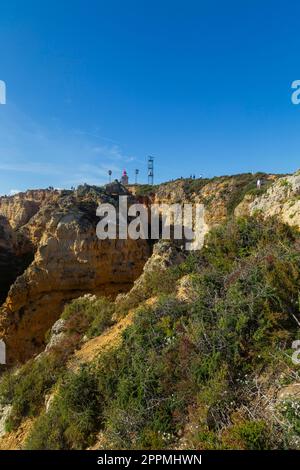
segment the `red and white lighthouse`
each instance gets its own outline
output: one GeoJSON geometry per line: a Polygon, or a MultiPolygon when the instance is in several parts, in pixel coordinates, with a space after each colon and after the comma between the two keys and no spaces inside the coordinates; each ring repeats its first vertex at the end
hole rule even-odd
{"type": "Polygon", "coordinates": [[[126,185],[128,185],[128,176],[126,171],[124,168],[121,179],[121,184],[126,185]]]}

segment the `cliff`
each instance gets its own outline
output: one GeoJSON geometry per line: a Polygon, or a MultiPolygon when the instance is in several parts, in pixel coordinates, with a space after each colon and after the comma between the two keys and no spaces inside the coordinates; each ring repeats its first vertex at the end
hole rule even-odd
{"type": "Polygon", "coordinates": [[[47,189],[46,190],[40,189],[42,190],[30,190],[24,193],[19,193],[13,196],[8,196],[0,197],[0,214],[8,220],[13,229],[17,229],[27,224],[32,217],[38,212],[40,208],[48,202],[56,200],[60,196],[60,191],[47,189]]]}
{"type": "Polygon", "coordinates": [[[300,227],[300,174],[299,171],[292,175],[289,175],[279,178],[265,191],[261,195],[259,192],[255,196],[250,194],[235,208],[235,216],[245,216],[259,214],[265,217],[275,216],[282,221],[288,224],[296,227],[300,227]]]}
{"type": "Polygon", "coordinates": [[[152,204],[203,203],[205,208],[205,233],[223,223],[232,216],[251,216],[259,213],[264,217],[275,215],[289,225],[299,226],[299,206],[300,178],[299,173],[282,177],[260,173],[218,177],[210,179],[181,179],[154,186],[131,186],[126,188],[113,184],[106,188],[83,186],[74,191],[35,190],[13,196],[0,198],[0,267],[1,285],[0,298],[3,303],[0,316],[0,332],[7,344],[9,362],[24,361],[43,349],[46,333],[59,316],[67,302],[86,293],[113,296],[128,290],[141,273],[144,265],[151,253],[151,247],[146,241],[116,240],[101,242],[97,239],[95,230],[98,219],[95,215],[98,202],[116,202],[118,195],[132,193],[131,202],[141,202],[150,209],[152,204]],[[263,181],[262,189],[257,191],[256,182],[259,177],[263,181]]]}
{"type": "Polygon", "coordinates": [[[0,268],[3,305],[0,316],[1,334],[7,343],[9,364],[24,363],[2,377],[0,388],[0,448],[55,449],[107,448],[242,449],[299,448],[298,427],[299,377],[297,366],[291,360],[290,348],[299,330],[298,310],[300,283],[299,257],[300,177],[298,172],[293,175],[246,174],[208,179],[172,181],[155,186],[122,187],[115,185],[105,188],[82,186],[75,191],[37,191],[0,199],[0,268]],[[115,240],[100,242],[96,236],[96,208],[99,202],[117,203],[118,194],[127,194],[132,202],[141,202],[148,208],[157,203],[204,203],[206,242],[201,252],[187,253],[181,241],[160,241],[151,246],[147,241],[115,240]],[[258,177],[262,180],[262,189],[255,188],[258,177]],[[83,426],[80,416],[87,416],[83,426]]]}
{"type": "Polygon", "coordinates": [[[99,202],[114,201],[113,197],[106,194],[104,190],[94,190],[88,187],[81,187],[75,192],[62,193],[47,191],[30,192],[10,198],[3,198],[0,202],[0,209],[7,218],[1,217],[5,221],[6,233],[2,238],[9,247],[10,253],[6,249],[6,259],[12,261],[13,238],[17,236],[22,237],[32,249],[33,260],[20,276],[12,273],[3,287],[3,293],[9,282],[14,279],[0,313],[0,335],[6,340],[8,363],[24,361],[43,349],[46,333],[59,316],[66,302],[85,293],[95,293],[99,295],[113,295],[128,290],[135,279],[139,276],[151,250],[147,242],[127,240],[110,240],[101,242],[96,236],[96,225],[99,220],[96,216],[96,209],[99,202]]]}
{"type": "MultiPolygon", "coordinates": [[[[1,231],[0,238],[0,274],[2,278],[0,297],[3,303],[0,316],[0,332],[7,344],[9,362],[24,361],[43,349],[45,334],[59,316],[65,303],[86,293],[104,294],[114,296],[129,289],[134,280],[138,278],[151,252],[151,246],[144,241],[121,240],[100,242],[96,237],[95,228],[98,220],[95,215],[98,202],[115,202],[119,194],[130,194],[124,187],[112,185],[106,188],[83,186],[74,191],[34,190],[8,197],[0,198],[1,231]]],[[[129,186],[132,202],[141,202],[150,209],[152,204],[203,203],[205,208],[205,233],[224,222],[234,214],[238,216],[261,213],[265,216],[275,215],[290,225],[299,225],[299,195],[300,177],[298,173],[282,177],[259,173],[254,175],[250,173],[209,179],[180,179],[152,187],[146,186],[129,186]],[[264,182],[261,190],[255,189],[258,177],[264,182]]]]}

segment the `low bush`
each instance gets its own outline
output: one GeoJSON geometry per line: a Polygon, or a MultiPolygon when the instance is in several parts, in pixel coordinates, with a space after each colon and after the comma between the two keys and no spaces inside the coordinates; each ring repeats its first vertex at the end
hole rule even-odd
{"type": "Polygon", "coordinates": [[[98,298],[87,296],[75,300],[68,304],[64,310],[62,317],[66,322],[64,329],[65,334],[62,340],[56,345],[52,347],[50,352],[28,362],[18,369],[8,371],[1,377],[0,386],[0,403],[4,405],[12,405],[12,409],[6,424],[7,429],[11,430],[16,428],[24,417],[35,416],[41,412],[45,403],[45,397],[56,383],[61,380],[65,373],[65,365],[71,353],[77,348],[84,333],[88,338],[99,335],[112,323],[111,317],[113,312],[113,304],[104,298],[98,298]]]}
{"type": "Polygon", "coordinates": [[[98,392],[96,377],[86,368],[82,368],[78,373],[69,372],[60,386],[53,403],[47,413],[43,413],[38,419],[33,430],[24,447],[30,449],[58,450],[63,449],[82,449],[87,447],[93,440],[93,435],[99,428],[101,424],[101,416],[102,404],[101,397],[98,392]]]}
{"type": "Polygon", "coordinates": [[[226,431],[222,437],[221,442],[222,442],[221,447],[229,449],[254,450],[266,450],[270,448],[270,432],[267,425],[264,421],[260,420],[246,420],[235,424],[229,427],[226,431]]]}
{"type": "Polygon", "coordinates": [[[11,430],[16,428],[24,417],[28,417],[36,416],[41,410],[45,401],[45,396],[52,388],[62,374],[64,364],[59,356],[51,354],[28,362],[19,369],[6,372],[1,379],[0,386],[0,401],[2,405],[12,405],[12,409],[6,424],[7,429],[11,430]]]}
{"type": "Polygon", "coordinates": [[[112,325],[112,315],[114,311],[114,304],[104,297],[98,298],[95,296],[87,295],[74,300],[69,304],[65,308],[61,318],[66,320],[65,330],[67,334],[71,334],[75,333],[79,335],[85,334],[89,338],[100,335],[106,328],[112,325]]]}

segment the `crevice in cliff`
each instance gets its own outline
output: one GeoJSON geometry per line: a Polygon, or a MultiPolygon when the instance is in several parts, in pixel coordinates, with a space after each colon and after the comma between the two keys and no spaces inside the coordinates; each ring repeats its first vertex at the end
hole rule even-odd
{"type": "Polygon", "coordinates": [[[32,262],[34,258],[34,252],[32,251],[19,255],[15,254],[12,250],[11,252],[3,250],[0,250],[0,306],[4,303],[6,299],[11,286],[13,285],[19,275],[23,274],[23,273],[32,262]]]}
{"type": "Polygon", "coordinates": [[[30,241],[21,233],[13,229],[8,219],[0,214],[0,306],[2,305],[6,298],[10,288],[18,277],[24,272],[34,259],[34,249],[30,241]]]}

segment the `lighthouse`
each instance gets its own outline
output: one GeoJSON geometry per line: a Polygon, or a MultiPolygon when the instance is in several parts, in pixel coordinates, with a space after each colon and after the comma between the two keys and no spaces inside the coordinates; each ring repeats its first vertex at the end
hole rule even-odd
{"type": "Polygon", "coordinates": [[[128,185],[128,176],[126,171],[124,168],[121,179],[121,184],[124,185],[128,185]]]}

